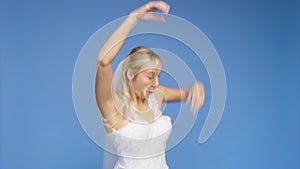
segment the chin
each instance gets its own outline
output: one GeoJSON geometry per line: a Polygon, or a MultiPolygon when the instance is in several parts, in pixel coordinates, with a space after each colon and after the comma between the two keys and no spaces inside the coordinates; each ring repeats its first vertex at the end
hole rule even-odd
{"type": "Polygon", "coordinates": [[[149,90],[144,91],[142,96],[146,99],[153,93],[153,91],[148,89],[149,90]]]}
{"type": "Polygon", "coordinates": [[[143,93],[143,98],[146,99],[148,99],[151,93],[148,91],[144,94],[143,93]]]}

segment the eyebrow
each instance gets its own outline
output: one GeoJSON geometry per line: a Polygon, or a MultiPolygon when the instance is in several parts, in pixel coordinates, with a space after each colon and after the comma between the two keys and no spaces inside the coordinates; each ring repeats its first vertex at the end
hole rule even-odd
{"type": "Polygon", "coordinates": [[[162,71],[149,71],[144,73],[148,74],[146,75],[151,75],[152,76],[156,75],[159,76],[161,72],[162,71]],[[158,74],[158,72],[159,72],[159,73],[158,74]]]}

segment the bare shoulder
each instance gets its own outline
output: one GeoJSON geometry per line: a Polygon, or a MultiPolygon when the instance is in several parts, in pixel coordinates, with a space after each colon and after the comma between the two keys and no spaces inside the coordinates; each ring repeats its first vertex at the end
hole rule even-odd
{"type": "Polygon", "coordinates": [[[122,104],[121,100],[118,95],[114,92],[113,95],[113,100],[109,102],[101,109],[101,113],[105,123],[107,123],[105,128],[106,128],[107,131],[111,131],[111,129],[112,128],[115,128],[113,129],[118,130],[128,124],[128,121],[123,117],[121,113],[122,111],[122,104]],[[106,127],[109,126],[111,127],[110,129],[106,127]]]}

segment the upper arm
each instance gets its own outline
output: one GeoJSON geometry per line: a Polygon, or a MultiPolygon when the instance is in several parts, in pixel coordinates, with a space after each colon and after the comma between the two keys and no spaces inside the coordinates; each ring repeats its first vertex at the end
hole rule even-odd
{"type": "Polygon", "coordinates": [[[111,64],[105,65],[100,64],[102,63],[98,63],[96,78],[95,87],[95,91],[97,103],[99,107],[104,104],[112,101],[112,77],[113,75],[112,70],[112,66],[111,64]]]}
{"type": "Polygon", "coordinates": [[[159,85],[161,86],[158,87],[158,91],[160,91],[162,93],[163,97],[163,102],[172,102],[185,101],[186,99],[188,90],[186,89],[171,88],[159,85]]]}

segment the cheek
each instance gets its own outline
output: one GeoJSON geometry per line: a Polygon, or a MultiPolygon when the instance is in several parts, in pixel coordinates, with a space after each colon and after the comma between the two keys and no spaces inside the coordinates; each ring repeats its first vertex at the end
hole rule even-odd
{"type": "Polygon", "coordinates": [[[150,85],[151,84],[150,80],[140,77],[141,78],[137,78],[134,83],[135,83],[134,86],[139,89],[142,89],[150,85]]]}

